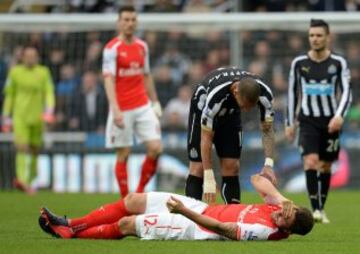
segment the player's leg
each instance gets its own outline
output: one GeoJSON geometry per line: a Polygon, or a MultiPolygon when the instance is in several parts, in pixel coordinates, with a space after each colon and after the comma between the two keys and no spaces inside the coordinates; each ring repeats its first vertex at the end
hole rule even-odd
{"type": "Polygon", "coordinates": [[[92,227],[75,233],[73,237],[77,238],[88,239],[120,239],[126,236],[130,236],[131,235],[136,236],[136,216],[126,216],[117,221],[110,224],[105,224],[92,227]]]}
{"type": "Polygon", "coordinates": [[[106,130],[106,148],[116,148],[117,152],[116,153],[115,174],[119,187],[122,197],[124,197],[128,194],[127,169],[127,160],[131,150],[131,146],[133,145],[133,134],[132,125],[133,127],[132,118],[133,118],[131,112],[123,111],[124,123],[124,128],[119,128],[114,124],[112,112],[110,111],[107,121],[106,130]]]}
{"type": "Polygon", "coordinates": [[[134,214],[143,214],[146,208],[147,200],[146,194],[140,193],[131,193],[125,198],[109,204],[104,205],[90,212],[84,216],[76,218],[70,218],[62,217],[58,216],[50,211],[46,208],[41,208],[41,214],[39,220],[40,225],[43,229],[45,231],[49,233],[49,229],[45,226],[46,222],[53,226],[63,226],[71,228],[74,233],[93,227],[106,224],[112,224],[116,222],[123,217],[128,216],[134,214]]]}
{"type": "Polygon", "coordinates": [[[320,209],[322,216],[321,223],[329,223],[330,221],[327,216],[325,212],[325,204],[327,199],[330,186],[331,176],[331,168],[333,161],[337,160],[339,155],[340,148],[339,137],[339,133],[334,133],[330,134],[326,132],[324,132],[321,139],[322,141],[320,147],[320,165],[321,170],[319,174],[319,180],[318,178],[320,189],[320,209]]]}
{"type": "Polygon", "coordinates": [[[198,86],[193,95],[191,100],[188,124],[187,146],[187,150],[189,161],[189,174],[186,181],[185,192],[186,196],[194,198],[198,200],[202,200],[203,190],[203,170],[200,145],[201,141],[201,116],[206,97],[206,90],[202,86],[198,86]]]}
{"type": "Polygon", "coordinates": [[[40,122],[36,125],[31,127],[30,132],[30,163],[29,170],[30,168],[29,181],[28,183],[30,187],[31,185],[30,191],[32,192],[37,190],[32,187],[32,183],[35,178],[36,178],[37,174],[37,165],[40,147],[42,145],[42,141],[43,137],[42,138],[43,132],[43,124],[44,123],[40,122]]]}
{"type": "Polygon", "coordinates": [[[319,187],[318,180],[318,176],[320,168],[319,152],[321,139],[320,132],[312,122],[308,121],[300,121],[300,128],[299,145],[301,153],[303,160],[304,167],[306,180],[306,185],[310,202],[312,208],[315,221],[321,221],[320,204],[319,187]]]}
{"type": "Polygon", "coordinates": [[[14,119],[14,139],[16,150],[16,159],[15,163],[16,171],[16,178],[14,181],[15,187],[19,188],[20,190],[25,191],[28,189],[28,181],[29,177],[28,166],[28,158],[30,138],[29,128],[26,125],[21,119],[14,119]]]}
{"type": "Polygon", "coordinates": [[[120,191],[121,195],[123,198],[127,196],[129,192],[128,184],[127,163],[129,155],[130,155],[131,149],[130,147],[122,147],[116,149],[116,159],[115,170],[115,174],[120,191]]]}
{"type": "Polygon", "coordinates": [[[236,203],[240,203],[241,198],[239,178],[240,164],[239,159],[241,154],[242,144],[242,131],[241,124],[239,116],[229,116],[229,118],[218,126],[215,133],[214,138],[214,142],[217,153],[220,159],[221,172],[222,178],[221,195],[226,204],[236,203]]]}
{"type": "Polygon", "coordinates": [[[160,123],[149,103],[146,106],[141,107],[134,112],[136,114],[135,119],[135,135],[139,142],[144,142],[146,149],[146,156],[142,164],[141,170],[141,174],[137,188],[135,192],[144,192],[145,187],[152,177],[156,172],[159,157],[162,152],[161,136],[160,123]]]}
{"type": "Polygon", "coordinates": [[[239,170],[240,166],[239,159],[227,158],[221,158],[220,160],[222,180],[221,190],[220,190],[222,198],[225,202],[227,204],[236,204],[240,203],[241,199],[240,185],[239,178],[239,170]]]}

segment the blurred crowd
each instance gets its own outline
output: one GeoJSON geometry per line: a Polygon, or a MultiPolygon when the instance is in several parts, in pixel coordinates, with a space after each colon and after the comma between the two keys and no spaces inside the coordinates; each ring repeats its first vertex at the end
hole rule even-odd
{"type": "MultiPolygon", "coordinates": [[[[39,49],[42,63],[49,67],[54,81],[56,94],[56,124],[50,128],[54,131],[82,131],[103,133],[106,122],[108,107],[102,83],[101,68],[102,50],[106,42],[116,35],[114,31],[102,32],[69,32],[40,33],[0,33],[0,88],[2,92],[8,69],[20,62],[23,45],[32,44],[39,49]]],[[[233,38],[229,31],[200,31],[194,28],[186,31],[176,30],[166,32],[142,31],[138,35],[148,43],[150,54],[150,64],[158,95],[164,110],[162,125],[165,130],[186,130],[189,106],[193,88],[207,73],[215,68],[231,64],[230,38],[233,38]]],[[[291,61],[296,55],[306,52],[308,48],[306,32],[262,31],[249,31],[243,30],[238,33],[242,46],[241,67],[260,76],[272,87],[275,98],[274,105],[276,112],[275,126],[278,131],[283,131],[286,103],[288,74],[291,61]]],[[[354,103],[349,113],[346,128],[360,131],[360,62],[359,33],[333,34],[332,49],[346,57],[349,63],[351,71],[354,103]]],[[[171,11],[229,11],[235,1],[208,0],[195,0],[181,1],[161,0],[145,1],[135,1],[139,10],[148,12],[171,11]],[[168,6],[162,10],[159,6],[168,6]]],[[[243,6],[244,10],[263,11],[287,10],[291,8],[308,8],[312,5],[332,2],[334,7],[340,2],[357,5],[357,1],[324,1],[320,0],[304,1],[262,1],[244,1],[243,6]],[[268,3],[273,3],[271,9],[268,3]]],[[[113,11],[117,8],[117,1],[89,1],[73,0],[67,2],[66,11],[93,11],[89,6],[105,5],[96,9],[106,11],[106,7],[113,11]]],[[[258,128],[257,114],[251,113],[243,116],[244,129],[254,130],[258,128]]],[[[53,6],[48,11],[62,11],[53,6]]],[[[3,98],[1,92],[0,106],[3,98]]]]}
{"type": "MultiPolygon", "coordinates": [[[[62,1],[51,0],[47,1],[41,1],[42,6],[31,7],[23,1],[19,6],[13,6],[13,12],[31,12],[68,13],[74,13],[85,12],[89,13],[108,12],[116,12],[120,5],[130,4],[136,7],[137,11],[142,12],[231,12],[235,12],[239,11],[244,12],[271,12],[294,11],[356,11],[360,10],[360,0],[120,0],[70,0],[62,1]]],[[[37,1],[29,1],[29,3],[33,2],[37,1]]]]}

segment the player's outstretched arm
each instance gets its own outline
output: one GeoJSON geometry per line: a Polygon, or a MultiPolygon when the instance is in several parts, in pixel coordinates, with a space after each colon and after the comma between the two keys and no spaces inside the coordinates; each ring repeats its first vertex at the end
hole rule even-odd
{"type": "Polygon", "coordinates": [[[273,203],[280,204],[285,201],[289,200],[283,196],[272,183],[267,177],[263,176],[260,174],[256,174],[251,177],[251,182],[257,192],[264,198],[266,203],[273,203]]]}
{"type": "Polygon", "coordinates": [[[177,213],[182,215],[186,217],[201,226],[218,234],[226,237],[233,240],[238,240],[237,236],[238,228],[237,223],[223,223],[217,220],[203,215],[195,212],[185,207],[181,201],[171,196],[167,203],[168,210],[172,213],[177,213]]]}

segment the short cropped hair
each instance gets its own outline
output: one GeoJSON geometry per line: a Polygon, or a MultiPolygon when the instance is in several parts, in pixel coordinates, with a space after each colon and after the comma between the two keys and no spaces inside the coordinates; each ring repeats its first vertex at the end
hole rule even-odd
{"type": "Polygon", "coordinates": [[[258,102],[260,94],[260,87],[256,80],[254,78],[250,77],[245,77],[241,79],[240,80],[239,85],[238,83],[239,88],[238,90],[241,97],[245,98],[248,102],[252,104],[256,104],[258,102]]]}
{"type": "Polygon", "coordinates": [[[326,34],[329,34],[330,32],[329,24],[323,20],[321,19],[311,19],[310,23],[310,27],[323,27],[325,30],[326,34]]]}
{"type": "Polygon", "coordinates": [[[294,222],[290,228],[291,233],[302,235],[305,235],[309,233],[312,229],[314,225],[314,220],[311,212],[308,208],[300,207],[296,208],[296,209],[294,222]]]}
{"type": "Polygon", "coordinates": [[[118,15],[121,16],[122,13],[125,12],[136,12],[136,11],[134,7],[130,5],[128,5],[120,7],[118,11],[118,15]]]}

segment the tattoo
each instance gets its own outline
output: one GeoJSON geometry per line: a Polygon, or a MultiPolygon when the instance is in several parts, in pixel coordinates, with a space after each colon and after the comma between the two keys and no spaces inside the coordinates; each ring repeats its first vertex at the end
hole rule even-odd
{"type": "Polygon", "coordinates": [[[274,156],[274,147],[275,143],[274,139],[274,132],[272,123],[264,122],[262,124],[261,122],[262,136],[262,141],[264,149],[265,157],[273,158],[274,156]]]}
{"type": "Polygon", "coordinates": [[[221,223],[219,227],[219,229],[217,233],[230,239],[235,240],[240,240],[236,238],[238,237],[237,236],[238,226],[236,223],[221,223]]]}

